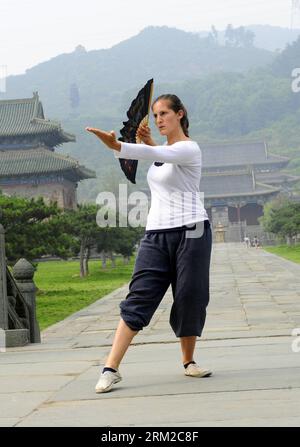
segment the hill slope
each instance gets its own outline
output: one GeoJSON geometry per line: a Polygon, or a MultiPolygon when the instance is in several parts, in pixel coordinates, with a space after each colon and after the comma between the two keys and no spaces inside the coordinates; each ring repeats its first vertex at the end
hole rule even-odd
{"type": "Polygon", "coordinates": [[[45,107],[46,113],[53,118],[61,119],[69,115],[72,111],[70,100],[70,89],[72,84],[76,83],[79,93],[80,105],[77,110],[81,115],[98,113],[105,108],[105,115],[112,115],[123,109],[123,103],[120,104],[120,98],[126,90],[136,90],[137,86],[143,85],[146,80],[153,77],[156,83],[171,83],[200,77],[216,71],[246,71],[252,67],[267,65],[273,58],[273,53],[265,50],[254,48],[228,48],[217,45],[206,39],[202,39],[196,34],[165,27],[147,27],[137,35],[118,44],[109,49],[85,51],[81,48],[69,54],[62,54],[38,65],[28,70],[22,75],[7,77],[7,93],[0,98],[14,98],[31,96],[33,91],[38,91],[45,107]]]}
{"type": "MultiPolygon", "coordinates": [[[[130,102],[147,79],[154,77],[155,85],[154,96],[171,91],[180,96],[187,107],[191,124],[191,137],[200,142],[207,141],[258,138],[266,138],[272,150],[293,157],[291,168],[300,175],[300,131],[298,126],[300,111],[300,94],[294,94],[291,90],[291,67],[299,67],[300,39],[290,45],[277,56],[270,52],[253,48],[233,48],[223,47],[191,33],[165,27],[149,27],[137,35],[107,50],[98,50],[87,52],[80,47],[73,53],[61,55],[28,70],[25,75],[10,77],[7,83],[8,88],[6,98],[32,96],[32,90],[38,90],[47,117],[60,120],[67,131],[77,135],[77,143],[64,145],[62,151],[73,156],[98,173],[98,179],[86,181],[79,187],[79,199],[94,200],[101,190],[113,190],[120,181],[135,189],[125,178],[111,151],[105,149],[97,139],[83,130],[87,125],[96,126],[106,129],[120,129],[130,102]],[[75,83],[78,90],[78,105],[72,109],[70,99],[70,86],[75,83]]],[[[139,163],[136,188],[146,187],[146,171],[149,163],[139,163]]],[[[160,143],[160,139],[154,130],[154,136],[160,143]]],[[[154,129],[152,118],[150,122],[154,129]]]]}

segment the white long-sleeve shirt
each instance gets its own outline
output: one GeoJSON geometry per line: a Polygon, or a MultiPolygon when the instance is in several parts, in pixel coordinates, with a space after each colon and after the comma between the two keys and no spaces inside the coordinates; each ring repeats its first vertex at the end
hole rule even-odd
{"type": "Polygon", "coordinates": [[[120,158],[136,160],[148,160],[154,162],[163,162],[163,165],[157,167],[153,162],[147,173],[147,181],[149,185],[151,193],[151,206],[147,218],[146,231],[158,229],[158,230],[179,227],[206,220],[208,217],[201,198],[200,189],[200,185],[202,162],[201,150],[197,142],[190,140],[185,140],[169,145],[151,146],[143,144],[134,144],[121,142],[121,151],[114,151],[116,158],[120,158]]]}

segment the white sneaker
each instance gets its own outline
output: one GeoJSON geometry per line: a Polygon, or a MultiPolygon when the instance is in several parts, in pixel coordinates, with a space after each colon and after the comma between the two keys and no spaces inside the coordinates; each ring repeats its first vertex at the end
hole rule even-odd
{"type": "Polygon", "coordinates": [[[192,364],[191,362],[185,370],[185,374],[186,376],[197,377],[208,377],[212,375],[212,371],[211,371],[208,369],[201,368],[196,364],[192,364]]]}
{"type": "Polygon", "coordinates": [[[101,373],[100,377],[96,385],[95,389],[96,393],[99,393],[106,392],[110,391],[113,385],[121,381],[123,379],[122,378],[119,372],[106,371],[103,373],[101,373]]]}

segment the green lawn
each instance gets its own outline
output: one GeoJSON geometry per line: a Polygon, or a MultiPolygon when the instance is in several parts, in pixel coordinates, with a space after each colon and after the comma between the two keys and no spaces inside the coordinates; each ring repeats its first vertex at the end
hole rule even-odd
{"type": "MultiPolygon", "coordinates": [[[[117,268],[111,268],[111,262],[107,260],[107,269],[102,269],[101,260],[93,260],[89,262],[90,275],[85,278],[80,278],[79,273],[79,261],[54,261],[40,262],[35,273],[34,280],[38,289],[36,297],[37,309],[37,317],[41,331],[53,324],[62,320],[71,314],[85,307],[114,290],[130,281],[134,264],[135,256],[132,256],[129,265],[124,265],[122,259],[117,259],[116,264],[117,268]]],[[[264,247],[265,250],[277,255],[300,264],[300,244],[293,246],[284,245],[272,247],[264,247]]]]}
{"type": "Polygon", "coordinates": [[[71,314],[85,307],[114,290],[130,281],[133,269],[135,257],[133,255],[129,264],[124,265],[122,259],[117,259],[116,264],[116,268],[112,268],[110,261],[107,261],[107,268],[102,270],[102,265],[100,260],[93,260],[89,262],[90,275],[85,278],[80,278],[79,273],[79,261],[54,261],[40,262],[35,273],[34,280],[38,289],[36,297],[37,309],[37,317],[41,330],[53,324],[62,320],[71,314]]]}
{"type": "Polygon", "coordinates": [[[265,250],[282,257],[294,262],[299,263],[300,263],[300,244],[298,244],[294,246],[283,245],[271,247],[264,247],[265,250]]]}

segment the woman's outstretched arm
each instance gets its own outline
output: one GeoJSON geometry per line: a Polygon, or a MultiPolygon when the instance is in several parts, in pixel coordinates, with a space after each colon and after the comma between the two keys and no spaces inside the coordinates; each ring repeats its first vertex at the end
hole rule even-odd
{"type": "Polygon", "coordinates": [[[167,145],[152,146],[145,144],[126,143],[118,141],[114,131],[106,132],[100,129],[87,127],[86,130],[93,133],[107,146],[111,149],[115,150],[115,157],[120,158],[138,160],[142,159],[152,161],[164,162],[178,164],[187,165],[196,163],[197,164],[201,163],[201,154],[199,146],[195,143],[186,145],[187,141],[182,141],[166,146],[167,145]]]}
{"type": "Polygon", "coordinates": [[[87,127],[86,128],[87,131],[93,133],[107,146],[111,149],[118,151],[121,151],[121,144],[116,138],[115,131],[107,132],[97,128],[87,127]]]}
{"type": "MultiPolygon", "coordinates": [[[[87,127],[86,126],[86,130],[90,132],[95,134],[100,140],[110,148],[118,151],[122,149],[120,143],[116,138],[115,131],[107,132],[97,128],[87,127]]],[[[137,130],[137,136],[146,144],[152,146],[156,145],[155,141],[152,139],[150,127],[142,123],[137,130]]]]}

